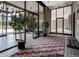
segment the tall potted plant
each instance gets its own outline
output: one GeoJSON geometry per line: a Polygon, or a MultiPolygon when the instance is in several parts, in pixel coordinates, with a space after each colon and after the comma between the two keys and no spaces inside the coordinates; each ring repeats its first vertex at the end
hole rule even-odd
{"type": "MultiPolygon", "coordinates": [[[[19,13],[19,16],[16,15],[12,16],[12,18],[10,22],[9,23],[11,27],[12,25],[12,27],[15,31],[19,31],[20,37],[19,41],[18,42],[18,48],[21,49],[25,48],[25,42],[26,41],[22,40],[21,30],[25,29],[24,28],[24,24],[25,26],[26,18],[25,20],[23,15],[19,13]]],[[[15,32],[15,34],[16,34],[16,33],[15,32]]],[[[15,39],[16,39],[16,38],[15,37],[15,39]]]]}
{"type": "Polygon", "coordinates": [[[48,33],[49,22],[45,21],[43,23],[44,34],[42,35],[46,37],[48,33]]]}

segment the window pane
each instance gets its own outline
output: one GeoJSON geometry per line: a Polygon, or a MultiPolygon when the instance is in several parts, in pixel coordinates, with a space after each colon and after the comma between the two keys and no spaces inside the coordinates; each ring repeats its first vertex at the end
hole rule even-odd
{"type": "Polygon", "coordinates": [[[42,6],[40,4],[39,7],[39,27],[40,35],[44,34],[41,32],[43,32],[43,28],[42,24],[44,21],[44,11],[42,6]]]}
{"type": "Polygon", "coordinates": [[[57,19],[59,17],[63,17],[63,8],[59,8],[61,9],[57,9],[57,19]]]}
{"type": "MultiPolygon", "coordinates": [[[[11,12],[6,15],[7,16],[7,33],[13,33],[14,31],[13,28],[10,25],[9,23],[12,19],[11,19],[11,16],[15,15],[16,14],[16,11],[19,11],[21,9],[16,8],[9,5],[7,5],[7,8],[8,8],[8,12],[11,12]],[[13,14],[11,13],[14,12],[13,14]],[[7,15],[8,15],[8,16],[7,15]]],[[[17,15],[18,15],[18,12],[17,15]]],[[[14,2],[13,2],[14,3],[14,2]]]]}
{"type": "Polygon", "coordinates": [[[9,24],[10,20],[11,22],[11,17],[8,17],[7,22],[7,33],[13,33],[13,29],[9,24]]]}
{"type": "Polygon", "coordinates": [[[38,13],[38,3],[33,1],[26,1],[26,9],[33,12],[38,13]]]}
{"type": "Polygon", "coordinates": [[[71,6],[67,7],[65,7],[64,10],[64,33],[68,33],[71,34],[71,6]]]}
{"type": "Polygon", "coordinates": [[[3,5],[3,3],[0,4],[0,9],[2,9],[3,5]]]}
{"type": "Polygon", "coordinates": [[[6,15],[7,14],[3,13],[4,14],[4,18],[1,20],[3,20],[2,24],[3,22],[2,26],[3,24],[3,34],[6,34],[6,15]]]}
{"type": "Polygon", "coordinates": [[[18,6],[22,8],[24,8],[24,1],[6,1],[14,5],[18,6]]]}
{"type": "Polygon", "coordinates": [[[0,35],[2,35],[2,19],[0,15],[0,35]]]}
{"type": "Polygon", "coordinates": [[[34,19],[33,20],[33,38],[38,36],[38,16],[37,15],[33,15],[34,19]]]}
{"type": "Polygon", "coordinates": [[[51,32],[56,32],[56,10],[52,10],[51,13],[51,32]]]}
{"type": "Polygon", "coordinates": [[[62,22],[63,19],[57,19],[57,31],[58,33],[62,33],[63,32],[62,25],[63,25],[62,22]]]}

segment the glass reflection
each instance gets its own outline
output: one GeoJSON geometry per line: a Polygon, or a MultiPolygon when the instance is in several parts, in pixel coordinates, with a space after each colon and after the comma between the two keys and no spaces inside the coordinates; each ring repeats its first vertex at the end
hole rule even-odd
{"type": "Polygon", "coordinates": [[[43,35],[43,25],[42,25],[44,21],[44,10],[42,6],[40,4],[39,6],[39,34],[42,35],[43,35]]]}

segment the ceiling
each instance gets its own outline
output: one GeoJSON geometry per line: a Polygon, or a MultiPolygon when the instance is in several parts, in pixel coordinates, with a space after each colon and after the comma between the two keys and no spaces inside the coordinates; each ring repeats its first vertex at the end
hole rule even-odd
{"type": "MultiPolygon", "coordinates": [[[[48,7],[50,8],[48,9],[51,9],[63,6],[69,5],[73,2],[71,1],[41,1],[48,7]]],[[[32,11],[36,13],[37,13],[38,7],[37,9],[38,5],[36,2],[32,1],[27,1],[26,3],[27,7],[26,5],[27,10],[32,11]]],[[[24,1],[6,1],[8,2],[15,5],[20,7],[23,8],[24,8],[24,1]]],[[[39,9],[42,11],[42,8],[39,9]]]]}
{"type": "MultiPolygon", "coordinates": [[[[33,12],[38,13],[38,3],[34,1],[26,1],[26,9],[33,12]]],[[[6,1],[14,5],[18,6],[22,8],[24,8],[24,1],[6,1]]],[[[40,12],[42,12],[42,8],[40,8],[40,12]]]]}
{"type": "Polygon", "coordinates": [[[72,1],[41,1],[50,9],[56,8],[60,7],[72,4],[72,1]]]}
{"type": "Polygon", "coordinates": [[[23,8],[24,8],[24,1],[6,1],[8,2],[15,5],[20,7],[23,8]]]}

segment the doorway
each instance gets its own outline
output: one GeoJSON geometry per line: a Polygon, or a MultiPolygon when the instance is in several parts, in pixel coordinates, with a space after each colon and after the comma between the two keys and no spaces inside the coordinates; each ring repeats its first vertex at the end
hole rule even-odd
{"type": "Polygon", "coordinates": [[[64,7],[58,8],[51,10],[51,33],[59,34],[63,34],[72,35],[72,23],[71,10],[71,6],[68,6],[64,7]]]}
{"type": "Polygon", "coordinates": [[[63,18],[57,18],[57,23],[56,21],[57,27],[57,33],[63,33],[63,29],[64,31],[63,26],[63,18]]]}

